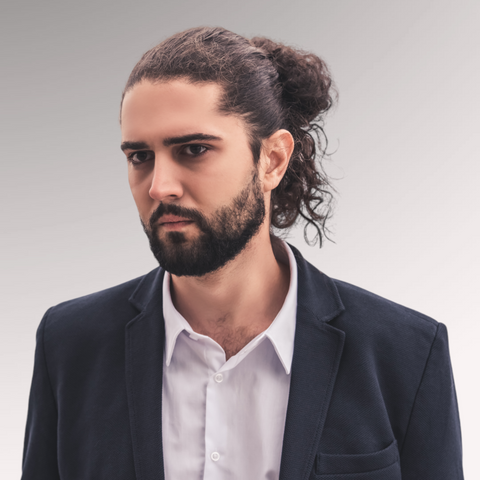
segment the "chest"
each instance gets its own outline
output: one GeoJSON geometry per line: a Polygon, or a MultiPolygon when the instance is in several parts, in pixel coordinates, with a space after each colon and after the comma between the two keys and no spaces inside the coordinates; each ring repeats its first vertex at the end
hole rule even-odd
{"type": "Polygon", "coordinates": [[[162,430],[166,478],[212,479],[235,478],[278,478],[279,473],[290,381],[271,343],[267,340],[242,356],[242,351],[227,362],[221,358],[221,353],[189,338],[180,338],[177,342],[170,364],[164,365],[162,401],[162,430]]]}

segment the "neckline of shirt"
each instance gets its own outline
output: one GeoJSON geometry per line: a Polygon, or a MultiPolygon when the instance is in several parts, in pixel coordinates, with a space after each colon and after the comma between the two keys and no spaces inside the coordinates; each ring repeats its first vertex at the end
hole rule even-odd
{"type": "MultiPolygon", "coordinates": [[[[262,332],[249,342],[243,349],[226,361],[225,365],[231,368],[237,364],[251,351],[259,345],[265,338],[269,339],[287,375],[290,374],[293,356],[296,316],[298,275],[296,261],[293,253],[287,243],[279,239],[279,243],[287,254],[290,271],[290,278],[289,289],[282,306],[274,320],[266,330],[262,332]]],[[[195,332],[187,321],[177,310],[173,304],[170,291],[170,272],[165,272],[163,283],[163,313],[165,324],[165,354],[166,366],[169,366],[179,334],[183,331],[187,332],[191,338],[211,338],[195,332]]]]}

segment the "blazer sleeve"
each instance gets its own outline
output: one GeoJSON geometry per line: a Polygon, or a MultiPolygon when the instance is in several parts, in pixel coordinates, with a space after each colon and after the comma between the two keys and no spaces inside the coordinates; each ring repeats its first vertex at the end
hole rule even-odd
{"type": "Polygon", "coordinates": [[[58,469],[57,454],[57,407],[49,377],[44,348],[44,336],[49,310],[44,316],[37,330],[34,370],[30,394],[25,437],[23,457],[23,469],[22,480],[60,480],[58,469]]]}
{"type": "Polygon", "coordinates": [[[437,331],[435,336],[411,413],[408,427],[400,455],[401,461],[402,480],[463,480],[461,435],[457,401],[449,353],[447,333],[446,327],[442,324],[438,324],[437,331]]]}

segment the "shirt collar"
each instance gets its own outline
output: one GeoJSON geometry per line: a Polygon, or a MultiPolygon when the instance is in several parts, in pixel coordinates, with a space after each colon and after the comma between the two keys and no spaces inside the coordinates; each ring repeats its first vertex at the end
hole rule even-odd
{"type": "Polygon", "coordinates": [[[298,277],[296,260],[292,251],[286,242],[282,240],[280,245],[288,255],[288,261],[290,269],[290,282],[288,292],[281,309],[272,323],[265,332],[272,344],[284,368],[287,375],[290,374],[293,357],[296,320],[298,277]]]}
{"type": "MultiPolygon", "coordinates": [[[[297,273],[297,264],[293,253],[289,246],[282,240],[276,238],[278,249],[274,247],[274,253],[277,258],[283,257],[284,262],[288,260],[290,271],[290,282],[288,292],[281,309],[272,323],[261,335],[265,335],[271,342],[279,359],[283,366],[287,375],[290,374],[293,355],[296,318],[297,298],[297,288],[298,284],[297,273]]],[[[166,367],[170,365],[171,360],[178,336],[184,330],[191,334],[195,334],[190,325],[186,320],[176,309],[172,301],[170,289],[170,272],[165,272],[163,283],[163,312],[165,323],[165,343],[166,367]]]]}
{"type": "Polygon", "coordinates": [[[190,325],[182,315],[177,310],[173,304],[171,296],[170,285],[170,273],[166,271],[163,280],[163,313],[165,324],[165,344],[166,364],[167,368],[170,364],[178,335],[185,330],[190,333],[194,333],[190,325]]]}

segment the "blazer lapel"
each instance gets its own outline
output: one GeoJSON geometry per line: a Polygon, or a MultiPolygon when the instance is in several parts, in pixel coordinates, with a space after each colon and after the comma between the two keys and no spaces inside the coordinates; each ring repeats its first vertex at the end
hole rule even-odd
{"type": "Polygon", "coordinates": [[[309,264],[294,247],[291,246],[297,260],[298,272],[298,294],[297,317],[290,387],[280,471],[280,480],[300,479],[305,480],[309,477],[322,432],[343,348],[345,333],[326,323],[341,313],[344,309],[333,281],[309,264]]]}
{"type": "Polygon", "coordinates": [[[162,305],[162,286],[164,271],[160,269],[156,269],[145,277],[129,300],[142,312],[126,325],[126,381],[131,431],[137,480],[164,480],[164,474],[162,435],[162,390],[164,335],[164,323],[162,305]]]}

